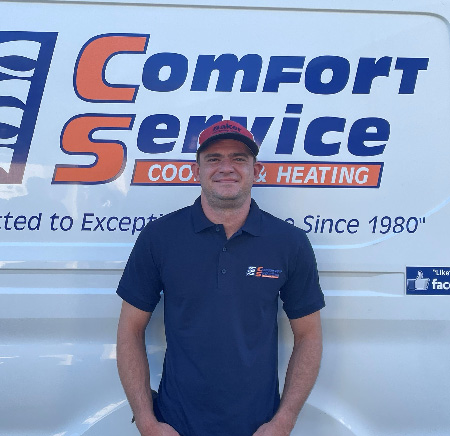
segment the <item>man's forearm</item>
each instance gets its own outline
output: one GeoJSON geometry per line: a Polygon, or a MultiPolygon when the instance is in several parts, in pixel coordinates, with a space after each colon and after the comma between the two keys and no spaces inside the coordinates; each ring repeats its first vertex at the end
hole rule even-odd
{"type": "Polygon", "coordinates": [[[145,339],[143,335],[139,335],[118,329],[117,350],[117,361],[120,379],[135,417],[137,425],[139,429],[153,425],[156,421],[153,412],[153,408],[150,384],[150,378],[149,367],[145,347],[145,339]]]}
{"type": "Polygon", "coordinates": [[[273,421],[279,422],[280,426],[287,430],[286,434],[290,434],[295,424],[298,414],[306,401],[316,380],[319,370],[322,352],[322,343],[320,334],[317,336],[303,338],[295,342],[288,366],[281,402],[273,421]]]}

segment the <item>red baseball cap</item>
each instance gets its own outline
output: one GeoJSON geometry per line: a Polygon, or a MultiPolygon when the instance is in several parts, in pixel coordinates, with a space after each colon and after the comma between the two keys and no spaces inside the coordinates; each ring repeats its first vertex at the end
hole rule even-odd
{"type": "Polygon", "coordinates": [[[199,146],[197,150],[197,154],[204,150],[211,142],[221,139],[234,139],[244,143],[256,157],[259,151],[259,147],[255,141],[252,133],[240,124],[236,122],[228,120],[222,120],[212,125],[201,132],[199,136],[199,146]]]}

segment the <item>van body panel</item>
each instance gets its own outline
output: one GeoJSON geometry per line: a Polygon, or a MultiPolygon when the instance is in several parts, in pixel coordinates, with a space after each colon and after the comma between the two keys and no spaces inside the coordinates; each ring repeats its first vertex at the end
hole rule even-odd
{"type": "MultiPolygon", "coordinates": [[[[121,302],[114,292],[132,247],[144,225],[179,208],[192,204],[201,191],[190,170],[200,129],[223,118],[244,122],[261,145],[259,158],[264,165],[252,193],[261,208],[305,230],[315,250],[327,306],[322,311],[324,350],[320,375],[292,434],[318,436],[442,436],[450,434],[450,348],[450,235],[449,182],[450,50],[448,1],[319,1],[249,2],[183,1],[147,2],[139,1],[19,1],[0,2],[0,363],[0,436],[70,436],[139,435],[116,370],[116,331],[121,302]]],[[[162,300],[152,315],[146,338],[153,389],[159,387],[165,348],[162,300]]],[[[293,341],[287,317],[279,310],[279,372],[282,385],[293,341]]]]}

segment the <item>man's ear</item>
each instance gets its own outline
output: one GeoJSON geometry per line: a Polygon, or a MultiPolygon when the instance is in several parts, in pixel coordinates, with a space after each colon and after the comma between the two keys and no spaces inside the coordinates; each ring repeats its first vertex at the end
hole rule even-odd
{"type": "Polygon", "coordinates": [[[196,162],[195,162],[191,164],[191,168],[194,178],[195,181],[199,181],[199,164],[196,162]]]}
{"type": "Polygon", "coordinates": [[[254,164],[254,181],[256,182],[261,171],[263,167],[263,164],[261,162],[257,161],[254,164]]]}

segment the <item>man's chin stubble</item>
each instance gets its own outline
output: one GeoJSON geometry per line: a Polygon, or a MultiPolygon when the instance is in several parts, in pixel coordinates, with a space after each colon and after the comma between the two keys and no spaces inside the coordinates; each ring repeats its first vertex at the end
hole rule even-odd
{"type": "Polygon", "coordinates": [[[206,198],[210,206],[215,209],[227,210],[238,209],[243,206],[246,200],[246,196],[242,195],[238,195],[230,197],[226,196],[221,196],[205,193],[206,198]]]}

